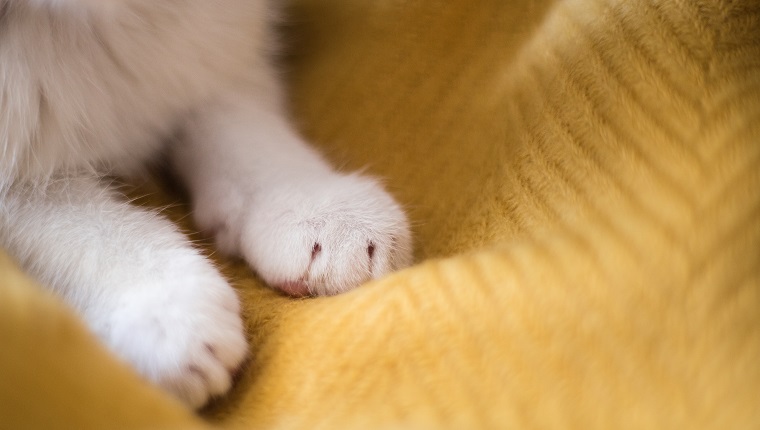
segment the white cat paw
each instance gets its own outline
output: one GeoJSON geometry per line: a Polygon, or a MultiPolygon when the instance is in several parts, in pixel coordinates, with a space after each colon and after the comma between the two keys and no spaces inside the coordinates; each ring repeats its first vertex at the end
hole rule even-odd
{"type": "Polygon", "coordinates": [[[143,376],[166,389],[192,408],[200,408],[212,398],[223,394],[231,388],[234,373],[239,369],[247,353],[247,345],[240,316],[239,303],[235,292],[207,261],[195,253],[172,255],[172,261],[163,261],[152,275],[160,274],[159,279],[145,280],[140,288],[132,288],[113,303],[113,310],[97,319],[94,326],[110,348],[137,369],[143,376]]]}
{"type": "Polygon", "coordinates": [[[242,254],[268,284],[292,296],[321,295],[332,295],[347,291],[371,279],[411,264],[411,234],[404,212],[391,196],[373,179],[358,175],[333,175],[308,183],[282,185],[257,199],[258,206],[253,209],[242,229],[241,242],[242,254]]]}

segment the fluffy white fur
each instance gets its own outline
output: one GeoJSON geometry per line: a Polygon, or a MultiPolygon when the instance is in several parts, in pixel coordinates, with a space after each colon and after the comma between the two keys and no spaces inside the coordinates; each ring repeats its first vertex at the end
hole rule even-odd
{"type": "Polygon", "coordinates": [[[168,221],[157,214],[124,203],[101,178],[106,174],[139,175],[145,165],[164,151],[192,194],[198,227],[214,235],[221,250],[244,257],[269,284],[293,295],[340,293],[410,262],[410,232],[401,207],[372,179],[360,175],[336,173],[296,132],[285,115],[282,91],[268,54],[274,42],[269,27],[274,11],[265,0],[0,0],[0,245],[10,251],[26,269],[77,309],[92,329],[115,352],[145,376],[196,408],[230,388],[231,376],[245,358],[247,350],[235,291],[168,221]],[[183,137],[162,148],[174,132],[183,137]]]}

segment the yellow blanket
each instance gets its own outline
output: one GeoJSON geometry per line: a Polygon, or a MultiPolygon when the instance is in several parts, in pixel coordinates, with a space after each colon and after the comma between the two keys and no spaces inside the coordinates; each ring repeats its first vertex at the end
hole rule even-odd
{"type": "MultiPolygon", "coordinates": [[[[107,354],[63,306],[28,284],[7,259],[0,259],[0,428],[191,428],[195,427],[316,429],[323,428],[623,428],[736,429],[760,426],[760,4],[755,0],[513,0],[387,1],[295,0],[284,37],[293,50],[287,66],[296,118],[305,133],[346,169],[363,168],[386,179],[389,188],[408,209],[415,228],[417,265],[337,298],[292,300],[270,291],[239,261],[219,261],[243,299],[253,361],[231,394],[197,416],[143,382],[107,354]]],[[[165,186],[155,182],[137,191],[148,206],[176,202],[165,186]]],[[[180,204],[167,212],[179,221],[188,210],[180,204]]]]}

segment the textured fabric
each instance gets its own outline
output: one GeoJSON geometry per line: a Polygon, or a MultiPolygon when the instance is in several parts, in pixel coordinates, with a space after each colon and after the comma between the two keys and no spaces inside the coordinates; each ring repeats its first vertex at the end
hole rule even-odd
{"type": "MultiPolygon", "coordinates": [[[[483,0],[349,2],[337,0],[296,0],[286,31],[294,53],[287,60],[296,120],[329,157],[348,169],[361,168],[386,179],[389,188],[408,209],[415,227],[417,265],[337,298],[292,300],[267,290],[241,262],[217,260],[243,299],[253,359],[232,394],[201,413],[205,422],[225,428],[648,428],[733,429],[758,427],[760,390],[760,6],[756,1],[570,0],[560,2],[483,0]]],[[[109,428],[105,410],[138,424],[154,415],[154,427],[196,425],[190,417],[102,354],[83,330],[46,296],[17,286],[4,261],[0,280],[12,299],[0,299],[0,418],[11,412],[19,424],[55,414],[75,428],[109,428]],[[40,309],[63,322],[54,326],[31,317],[29,309],[40,309]],[[61,346],[60,330],[77,341],[61,346]],[[77,381],[93,369],[86,384],[77,381]]],[[[168,186],[156,181],[133,192],[148,206],[176,202],[168,186]]],[[[178,204],[165,211],[192,232],[185,205],[178,204]]]]}

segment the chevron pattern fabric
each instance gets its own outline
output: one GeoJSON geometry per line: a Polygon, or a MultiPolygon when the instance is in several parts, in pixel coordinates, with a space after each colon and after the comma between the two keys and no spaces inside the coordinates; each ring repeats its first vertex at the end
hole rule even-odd
{"type": "MultiPolygon", "coordinates": [[[[7,260],[0,261],[0,415],[15,428],[98,428],[130,427],[312,428],[545,428],[746,429],[760,427],[760,3],[753,0],[518,0],[351,2],[336,0],[294,0],[286,38],[295,51],[287,60],[296,117],[305,133],[346,169],[363,168],[387,180],[388,188],[408,207],[415,229],[417,265],[340,297],[292,301],[269,290],[240,262],[217,260],[243,299],[254,359],[231,394],[195,417],[113,361],[59,304],[26,286],[7,260]],[[96,379],[77,378],[91,369],[96,379]]],[[[177,201],[169,186],[157,181],[134,191],[142,204],[158,206],[177,201]]],[[[176,205],[166,212],[192,232],[185,205],[176,205]]]]}

